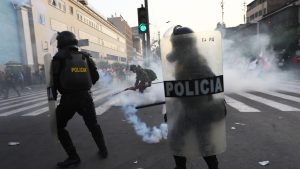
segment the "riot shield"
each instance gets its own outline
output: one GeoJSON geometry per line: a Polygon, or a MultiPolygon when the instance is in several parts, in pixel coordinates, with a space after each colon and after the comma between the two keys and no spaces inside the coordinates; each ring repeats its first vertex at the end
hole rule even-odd
{"type": "Polygon", "coordinates": [[[202,33],[190,33],[178,35],[171,35],[163,38],[161,42],[164,84],[166,101],[166,107],[168,118],[168,139],[170,147],[174,155],[191,157],[200,156],[207,156],[219,154],[225,151],[226,147],[226,141],[225,120],[226,110],[223,91],[224,91],[222,62],[221,37],[220,32],[204,32],[202,33]]]}
{"type": "Polygon", "coordinates": [[[44,57],[45,70],[45,74],[47,89],[48,103],[50,119],[50,125],[51,133],[55,141],[57,141],[58,140],[57,135],[56,110],[57,105],[56,101],[53,96],[53,92],[51,87],[53,87],[53,84],[51,74],[51,63],[52,59],[51,54],[47,53],[44,57]]]}

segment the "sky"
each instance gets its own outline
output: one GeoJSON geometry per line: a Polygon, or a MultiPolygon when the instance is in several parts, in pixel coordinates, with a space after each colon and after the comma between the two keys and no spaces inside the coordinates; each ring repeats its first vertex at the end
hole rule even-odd
{"type": "MultiPolygon", "coordinates": [[[[214,30],[217,23],[222,21],[221,0],[148,0],[149,16],[150,27],[150,31],[156,31],[165,32],[169,27],[180,24],[180,25],[189,27],[196,31],[207,30],[214,30]],[[169,24],[165,22],[170,21],[169,24]]],[[[130,27],[137,26],[138,22],[137,15],[137,8],[144,4],[144,0],[88,0],[89,5],[93,7],[103,15],[110,18],[113,14],[118,16],[121,14],[128,23],[130,27]]],[[[227,27],[236,26],[243,23],[243,16],[244,14],[243,9],[244,0],[224,0],[224,21],[227,27]]],[[[254,0],[245,0],[246,4],[248,4],[254,0]]]]}

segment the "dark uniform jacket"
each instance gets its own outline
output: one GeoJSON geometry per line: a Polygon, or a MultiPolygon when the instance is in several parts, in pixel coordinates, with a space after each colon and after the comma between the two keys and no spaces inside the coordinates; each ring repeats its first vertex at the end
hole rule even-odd
{"type": "Polygon", "coordinates": [[[72,53],[76,54],[80,53],[81,54],[87,58],[87,60],[89,71],[91,76],[92,84],[95,84],[99,79],[99,75],[97,71],[97,68],[94,62],[91,58],[91,56],[87,53],[78,51],[78,49],[73,47],[74,48],[69,48],[58,51],[56,55],[53,58],[51,68],[52,69],[53,81],[54,90],[58,90],[61,94],[73,92],[75,91],[68,91],[64,89],[61,87],[60,78],[60,74],[66,63],[66,58],[71,56],[72,53]]]}

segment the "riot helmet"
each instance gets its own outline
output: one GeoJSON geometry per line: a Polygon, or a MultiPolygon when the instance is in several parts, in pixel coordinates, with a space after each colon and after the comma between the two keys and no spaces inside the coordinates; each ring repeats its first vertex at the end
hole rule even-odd
{"type": "Polygon", "coordinates": [[[171,36],[171,40],[172,44],[173,47],[188,46],[195,44],[196,40],[193,34],[194,32],[193,30],[187,27],[183,27],[180,25],[178,25],[173,28],[173,32],[171,36]]]}
{"type": "Polygon", "coordinates": [[[72,32],[68,31],[64,31],[62,32],[58,32],[58,34],[56,38],[57,40],[57,48],[60,49],[70,46],[77,47],[78,43],[78,40],[77,40],[75,35],[72,32]]]}
{"type": "MultiPolygon", "coordinates": [[[[173,28],[173,32],[171,35],[171,39],[170,39],[172,44],[173,50],[176,51],[176,55],[172,54],[172,55],[167,56],[168,61],[173,62],[179,59],[185,59],[178,56],[179,53],[190,53],[194,51],[195,50],[196,42],[196,38],[193,30],[187,27],[184,27],[180,25],[178,25],[173,28]]],[[[186,54],[182,54],[182,56],[187,56],[186,54]]]]}
{"type": "Polygon", "coordinates": [[[195,32],[191,29],[187,27],[183,27],[180,25],[178,25],[174,27],[173,30],[173,35],[172,33],[173,36],[178,35],[186,34],[190,33],[194,33],[195,32]]]}
{"type": "Polygon", "coordinates": [[[130,65],[130,71],[135,72],[137,68],[137,66],[135,65],[130,65]]]}

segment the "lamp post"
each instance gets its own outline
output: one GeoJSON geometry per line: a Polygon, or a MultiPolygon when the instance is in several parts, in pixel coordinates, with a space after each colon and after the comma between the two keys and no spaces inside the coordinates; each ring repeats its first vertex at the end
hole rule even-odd
{"type": "MultiPolygon", "coordinates": [[[[160,29],[158,29],[158,26],[154,24],[150,23],[149,22],[149,26],[154,26],[157,31],[157,35],[158,39],[156,41],[154,37],[153,39],[152,37],[153,41],[151,44],[153,44],[157,42],[158,46],[158,50],[157,54],[161,59],[161,52],[160,47],[161,47],[160,43],[161,39],[160,34],[160,29]]],[[[172,21],[167,21],[165,22],[164,23],[164,24],[168,24],[172,21]]]]}

